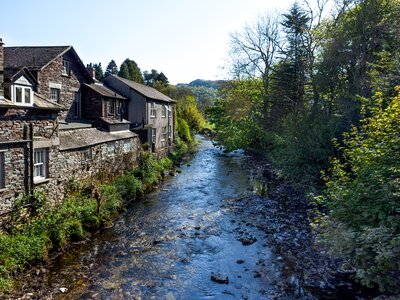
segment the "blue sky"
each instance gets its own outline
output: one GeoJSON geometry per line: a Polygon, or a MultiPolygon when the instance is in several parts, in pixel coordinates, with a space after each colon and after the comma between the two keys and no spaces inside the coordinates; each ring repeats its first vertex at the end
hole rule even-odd
{"type": "Polygon", "coordinates": [[[287,9],[293,1],[289,0],[155,0],[151,1],[125,0],[71,0],[67,1],[51,0],[5,0],[0,2],[1,11],[0,24],[0,35],[7,46],[40,45],[44,46],[57,45],[73,45],[85,64],[101,62],[104,70],[110,60],[114,59],[119,66],[126,57],[135,60],[142,71],[154,69],[164,72],[171,83],[187,83],[195,79],[225,79],[227,74],[222,70],[227,56],[230,34],[243,28],[246,22],[251,22],[260,14],[270,11],[287,9]]]}

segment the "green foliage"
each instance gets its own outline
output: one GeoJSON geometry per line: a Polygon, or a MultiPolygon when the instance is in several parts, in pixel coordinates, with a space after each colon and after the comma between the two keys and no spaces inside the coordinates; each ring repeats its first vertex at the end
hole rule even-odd
{"type": "Polygon", "coordinates": [[[288,115],[278,132],[269,135],[269,140],[272,149],[268,155],[283,173],[286,178],[306,189],[311,188],[320,182],[320,170],[327,168],[329,158],[334,152],[332,140],[337,134],[337,128],[334,121],[326,118],[317,118],[311,114],[302,114],[298,117],[293,119],[292,115],[288,115]]]}
{"type": "Polygon", "coordinates": [[[138,178],[143,182],[143,187],[144,191],[149,191],[153,189],[164,176],[164,172],[168,170],[172,167],[172,162],[169,158],[157,159],[156,155],[152,153],[148,152],[142,152],[139,167],[134,171],[134,175],[138,178]]]}
{"type": "Polygon", "coordinates": [[[146,71],[144,71],[143,75],[144,79],[144,83],[149,86],[154,87],[159,90],[163,87],[167,86],[169,82],[168,83],[168,78],[165,76],[163,72],[159,73],[158,72],[157,70],[152,69],[150,72],[146,71]],[[157,87],[158,85],[158,89],[157,87]]]}
{"type": "Polygon", "coordinates": [[[207,109],[206,113],[209,120],[215,127],[216,139],[229,151],[241,148],[248,148],[260,150],[264,149],[264,144],[265,134],[262,128],[262,106],[261,81],[250,80],[233,82],[225,87],[223,99],[216,99],[214,106],[207,109]]]}
{"type": "Polygon", "coordinates": [[[107,77],[109,75],[117,75],[118,73],[118,66],[117,66],[115,61],[113,60],[111,60],[107,66],[106,71],[105,69],[104,77],[107,77]]]}
{"type": "Polygon", "coordinates": [[[343,144],[339,148],[342,153],[342,159],[336,158],[332,159],[331,164],[330,174],[325,177],[326,183],[325,193],[320,197],[331,211],[327,224],[339,224],[341,228],[332,235],[330,231],[331,226],[327,226],[326,230],[328,239],[333,245],[344,236],[351,236],[352,243],[344,247],[339,245],[335,248],[340,253],[347,256],[357,270],[357,277],[366,285],[378,284],[382,291],[400,288],[400,283],[396,280],[400,275],[400,250],[399,246],[400,238],[400,142],[400,96],[393,97],[386,106],[382,94],[376,94],[372,101],[363,101],[362,112],[367,116],[363,120],[360,128],[353,127],[351,131],[344,136],[343,144]]]}
{"type": "Polygon", "coordinates": [[[141,73],[140,69],[135,61],[128,58],[121,64],[118,74],[118,76],[140,83],[144,83],[143,77],[141,73]]]}
{"type": "Polygon", "coordinates": [[[198,132],[204,127],[206,122],[197,105],[196,100],[194,96],[185,96],[177,99],[177,114],[178,118],[184,119],[188,125],[190,129],[198,132]]]}
{"type": "Polygon", "coordinates": [[[192,139],[189,126],[185,120],[179,117],[177,119],[177,123],[178,135],[181,139],[187,142],[192,142],[192,139]]]}
{"type": "Polygon", "coordinates": [[[141,181],[132,174],[134,173],[130,172],[120,177],[118,177],[114,184],[123,198],[124,199],[129,199],[133,201],[140,198],[144,195],[144,189],[142,181],[141,181]]]}

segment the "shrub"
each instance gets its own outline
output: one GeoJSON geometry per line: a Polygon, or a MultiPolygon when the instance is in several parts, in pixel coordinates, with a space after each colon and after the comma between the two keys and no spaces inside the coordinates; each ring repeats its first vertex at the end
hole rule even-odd
{"type": "Polygon", "coordinates": [[[121,195],[123,199],[129,199],[133,201],[143,196],[144,192],[144,189],[143,184],[139,179],[135,177],[133,173],[129,173],[127,174],[119,177],[114,183],[114,184],[121,195]]]}
{"type": "Polygon", "coordinates": [[[325,176],[326,184],[323,194],[317,200],[323,202],[330,211],[330,215],[326,222],[325,231],[325,237],[334,250],[348,258],[357,271],[357,277],[366,285],[378,284],[382,291],[399,290],[400,286],[398,279],[400,275],[400,151],[400,96],[393,97],[386,106],[382,95],[378,94],[363,106],[364,117],[359,128],[354,127],[344,138],[342,146],[337,145],[343,157],[332,159],[329,175],[325,176]],[[352,242],[345,245],[339,241],[345,238],[352,242]]]}

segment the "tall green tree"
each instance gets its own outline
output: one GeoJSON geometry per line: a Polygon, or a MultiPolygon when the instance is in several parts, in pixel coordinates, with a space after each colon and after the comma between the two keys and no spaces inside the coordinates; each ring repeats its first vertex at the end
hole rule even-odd
{"type": "Polygon", "coordinates": [[[107,76],[112,74],[113,75],[117,75],[118,73],[118,66],[117,66],[115,61],[113,60],[111,60],[107,66],[106,71],[105,69],[104,77],[108,77],[107,76]]]}
{"type": "Polygon", "coordinates": [[[121,64],[118,74],[118,76],[140,83],[144,83],[143,77],[140,69],[135,61],[128,58],[121,64]]]}
{"type": "Polygon", "coordinates": [[[102,81],[104,79],[104,75],[102,67],[101,62],[100,63],[96,64],[98,63],[93,64],[93,67],[95,71],[95,78],[100,81],[102,81]]]}
{"type": "Polygon", "coordinates": [[[288,73],[285,79],[288,79],[292,82],[288,83],[290,87],[287,92],[293,106],[292,109],[296,116],[303,108],[305,101],[305,97],[306,71],[308,63],[307,34],[308,31],[310,18],[296,1],[290,8],[288,13],[283,15],[283,19],[282,23],[283,29],[286,34],[286,39],[287,43],[283,49],[283,54],[285,55],[284,62],[287,66],[286,71],[288,73]]]}
{"type": "Polygon", "coordinates": [[[144,83],[149,86],[155,87],[156,86],[165,86],[169,83],[168,79],[163,72],[160,72],[160,74],[157,70],[153,69],[150,72],[146,71],[144,71],[143,75],[144,79],[144,83]]]}

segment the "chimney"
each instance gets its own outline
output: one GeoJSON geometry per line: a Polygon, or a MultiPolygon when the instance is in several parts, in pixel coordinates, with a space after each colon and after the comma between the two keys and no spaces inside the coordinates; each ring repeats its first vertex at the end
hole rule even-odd
{"type": "Polygon", "coordinates": [[[93,64],[88,64],[86,68],[87,68],[87,69],[91,75],[93,79],[95,79],[95,75],[96,73],[95,68],[91,65],[93,64]]]}
{"type": "Polygon", "coordinates": [[[4,51],[3,46],[4,44],[1,37],[0,39],[0,100],[4,100],[4,51]]]}

